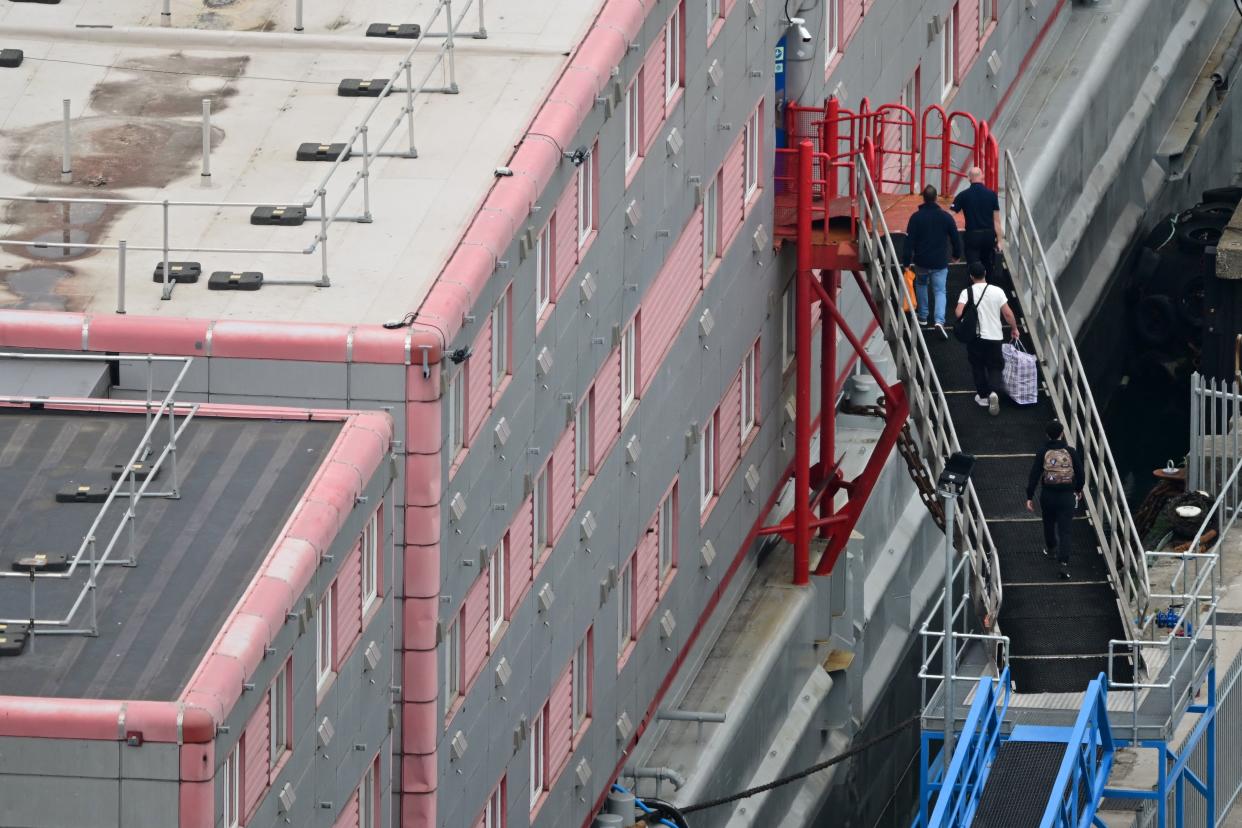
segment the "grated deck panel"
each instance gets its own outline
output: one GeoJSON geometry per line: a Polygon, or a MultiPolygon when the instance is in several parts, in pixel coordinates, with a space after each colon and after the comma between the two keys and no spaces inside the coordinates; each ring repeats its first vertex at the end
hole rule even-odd
{"type": "MultiPolygon", "coordinates": [[[[1007,585],[1015,585],[1052,582],[1058,578],[1058,568],[1055,558],[1042,555],[1043,541],[1041,524],[1037,518],[1031,520],[1009,521],[989,521],[989,530],[999,551],[1000,565],[1003,581],[1007,585]]],[[[1073,521],[1073,548],[1069,568],[1072,582],[1106,582],[1109,575],[1106,564],[1096,547],[1096,538],[1092,527],[1086,518],[1078,518],[1073,521]]]]}
{"type": "MultiPolygon", "coordinates": [[[[1108,674],[1108,659],[1106,655],[1088,657],[1040,658],[1012,658],[1009,664],[1016,694],[1030,694],[1078,692],[1085,691],[1091,681],[1101,673],[1108,674]]],[[[1119,657],[1112,673],[1117,681],[1127,682],[1131,679],[1132,672],[1127,662],[1119,657]]]]}
{"type": "Polygon", "coordinates": [[[1052,792],[1058,771],[1067,749],[1066,743],[1008,741],[1001,745],[990,769],[982,795],[972,823],[974,828],[1038,828],[1052,792]]]}

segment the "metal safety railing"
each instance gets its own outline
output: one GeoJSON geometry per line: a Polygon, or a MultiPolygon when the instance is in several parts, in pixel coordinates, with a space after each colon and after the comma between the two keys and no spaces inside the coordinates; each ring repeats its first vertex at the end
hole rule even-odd
{"type": "MultiPolygon", "coordinates": [[[[997,678],[987,677],[979,679],[975,697],[947,771],[936,774],[924,773],[928,783],[921,786],[918,824],[930,828],[954,828],[971,824],[984,788],[988,771],[1001,743],[1002,730],[1011,692],[1009,671],[1006,667],[997,678]],[[936,794],[934,809],[928,814],[932,794],[936,794]]],[[[926,755],[926,740],[924,740],[923,760],[926,771],[933,770],[926,755]]]]}
{"type": "MultiPolygon", "coordinates": [[[[1187,469],[1187,491],[1203,491],[1215,496],[1222,491],[1222,478],[1242,460],[1242,379],[1237,377],[1227,380],[1203,376],[1196,372],[1191,377],[1190,400],[1191,424],[1187,469]]],[[[1234,488],[1230,489],[1224,507],[1225,511],[1230,512],[1237,507],[1242,492],[1235,481],[1234,488]]]]}
{"type": "MultiPolygon", "coordinates": [[[[328,231],[338,222],[372,223],[370,188],[371,167],[379,157],[417,158],[414,109],[418,96],[431,93],[457,94],[455,46],[456,37],[487,37],[483,19],[483,0],[463,0],[455,18],[452,0],[437,0],[429,19],[339,151],[310,196],[252,202],[196,200],[69,197],[46,197],[0,194],[0,202],[69,205],[79,204],[160,209],[159,240],[134,244],[125,239],[111,245],[41,239],[0,239],[0,247],[25,247],[34,250],[65,249],[68,256],[87,251],[110,250],[118,252],[118,313],[125,313],[125,284],[129,252],[160,252],[162,267],[161,299],[171,299],[177,279],[171,277],[170,258],[172,253],[200,253],[230,255],[320,256],[319,275],[313,278],[265,278],[264,285],[330,286],[328,231]],[[172,239],[174,211],[203,209],[244,210],[274,206],[297,206],[307,210],[306,220],[317,224],[317,232],[308,245],[298,248],[209,247],[184,244],[172,239]],[[371,141],[371,122],[385,100],[392,94],[402,94],[405,103],[377,141],[371,141]],[[412,63],[428,38],[440,41],[416,84],[412,63]],[[329,185],[345,162],[360,158],[361,166],[343,185],[329,193],[329,185]],[[479,30],[458,33],[467,15],[477,2],[479,30]],[[344,212],[357,188],[361,187],[362,211],[354,216],[344,212]],[[406,147],[388,150],[389,142],[402,131],[406,132],[406,147]],[[431,78],[439,68],[444,72],[443,86],[431,86],[431,78]],[[443,14],[446,32],[431,32],[443,14]]],[[[63,175],[71,173],[70,122],[66,100],[63,175]]],[[[204,177],[211,175],[207,161],[210,151],[209,107],[204,106],[204,177]]]]}
{"type": "Polygon", "coordinates": [[[1109,642],[1109,686],[1115,691],[1126,691],[1131,701],[1129,713],[1130,738],[1168,738],[1192,704],[1215,664],[1217,649],[1216,613],[1218,608],[1220,557],[1217,544],[1232,530],[1239,514],[1236,501],[1229,505],[1242,477],[1242,462],[1237,463],[1222,485],[1220,492],[1186,551],[1150,551],[1145,554],[1151,568],[1169,579],[1168,591],[1150,591],[1152,604],[1169,608],[1140,618],[1134,637],[1109,642]],[[1129,683],[1116,678],[1114,667],[1119,657],[1147,665],[1150,677],[1144,680],[1137,675],[1129,683]],[[1203,540],[1209,529],[1216,531],[1220,531],[1209,540],[1203,540]]]}
{"type": "MultiPolygon", "coordinates": [[[[904,279],[900,260],[894,248],[877,190],[864,158],[856,158],[859,187],[859,259],[864,265],[880,323],[909,396],[910,418],[920,453],[930,468],[931,479],[936,480],[943,470],[945,459],[961,448],[940,382],[935,370],[904,279]]],[[[1001,605],[1003,591],[997,549],[991,537],[974,483],[970,481],[960,503],[960,548],[971,558],[975,589],[971,591],[981,602],[986,627],[995,621],[1001,605]]]]}
{"type": "MultiPolygon", "coordinates": [[[[135,524],[141,499],[154,497],[176,499],[180,497],[177,446],[183,432],[198,412],[198,404],[177,404],[174,398],[192,363],[194,358],[139,355],[40,354],[0,352],[0,359],[73,362],[99,362],[136,361],[147,366],[147,401],[90,399],[90,410],[112,410],[129,415],[140,409],[146,418],[146,429],[125,464],[75,551],[68,558],[66,570],[59,572],[39,572],[33,564],[27,572],[0,571],[0,579],[21,579],[29,582],[29,614],[25,617],[0,618],[0,623],[29,628],[31,649],[37,634],[67,634],[98,635],[96,586],[99,575],[105,565],[137,566],[138,562],[135,524]],[[63,616],[39,618],[38,583],[71,582],[81,566],[87,572],[71,605],[63,616]],[[182,364],[162,400],[154,400],[154,369],[161,364],[182,364]],[[126,499],[125,509],[100,550],[99,533],[107,531],[104,523],[120,498],[126,499]],[[166,491],[151,491],[150,486],[167,464],[171,484],[166,491]],[[85,627],[70,626],[85,602],[88,614],[85,627]],[[126,547],[124,558],[114,557],[124,534],[126,547]]],[[[75,398],[0,396],[0,406],[82,406],[84,400],[75,398]]]]}
{"type": "Polygon", "coordinates": [[[1144,545],[1135,524],[1099,412],[1070,328],[1011,154],[1006,151],[1004,204],[1006,235],[1005,258],[1038,356],[1043,380],[1059,418],[1064,425],[1068,442],[1081,451],[1086,479],[1084,493],[1088,512],[1121,605],[1127,631],[1133,639],[1137,620],[1147,614],[1149,585],[1144,545]]]}
{"type": "Polygon", "coordinates": [[[1103,797],[1106,784],[1112,768],[1115,746],[1109,721],[1105,678],[1102,674],[1091,682],[1086,692],[1084,701],[1069,737],[1066,753],[1059,768],[1048,803],[1040,824],[1049,828],[1073,828],[1095,824],[1092,820],[1103,797]]]}

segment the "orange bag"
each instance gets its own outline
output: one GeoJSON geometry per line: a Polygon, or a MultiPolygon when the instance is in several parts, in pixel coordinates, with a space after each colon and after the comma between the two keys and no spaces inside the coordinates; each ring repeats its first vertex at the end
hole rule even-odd
{"type": "Polygon", "coordinates": [[[908,312],[912,307],[917,309],[917,296],[914,285],[915,281],[915,275],[912,269],[906,268],[903,273],[907,293],[903,301],[903,312],[908,312]]]}

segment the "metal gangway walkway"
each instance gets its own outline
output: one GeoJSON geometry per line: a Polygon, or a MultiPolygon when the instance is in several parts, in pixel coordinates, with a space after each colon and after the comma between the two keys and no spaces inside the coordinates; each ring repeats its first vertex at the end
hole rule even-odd
{"type": "MultiPolygon", "coordinates": [[[[1180,827],[1188,787],[1204,795],[1213,813],[1211,761],[1206,780],[1188,771],[1187,758],[1202,737],[1213,741],[1217,555],[1197,542],[1186,552],[1148,552],[1135,528],[1115,462],[1012,159],[1006,153],[1002,180],[998,150],[985,122],[933,106],[919,115],[899,104],[848,111],[831,99],[822,108],[790,106],[785,123],[788,146],[777,151],[775,234],[798,242],[798,330],[810,321],[801,304],[818,301],[829,309],[844,272],[852,272],[869,302],[894,359],[899,383],[881,385],[891,412],[905,413],[918,476],[935,481],[956,451],[975,455],[973,475],[951,509],[926,497],[934,515],[956,512],[945,590],[921,624],[923,700],[919,825],[1099,825],[1094,812],[1104,796],[1113,751],[1124,745],[1158,751],[1159,776],[1151,791],[1108,791],[1108,796],[1151,800],[1161,827],[1171,812],[1180,827]],[[996,418],[977,405],[964,349],[920,328],[898,256],[905,220],[917,206],[917,190],[930,181],[946,196],[964,184],[963,172],[975,164],[1003,197],[1006,240],[1002,278],[1026,345],[1039,360],[1040,401],[1031,407],[1005,406],[996,418]],[[1068,581],[1059,578],[1055,561],[1044,556],[1041,520],[1025,510],[1025,481],[1049,420],[1062,421],[1068,441],[1082,452],[1086,474],[1083,509],[1073,523],[1074,548],[1068,581]],[[1186,714],[1198,717],[1180,755],[1168,745],[1186,714]],[[956,750],[941,750],[948,729],[959,735],[956,750]]],[[[796,548],[808,529],[832,527],[835,516],[821,507],[820,516],[807,515],[791,534],[796,548]]],[[[963,267],[950,269],[949,308],[967,283],[963,267]]],[[[827,553],[801,573],[826,574],[837,550],[830,542],[827,553]]],[[[813,495],[822,487],[830,456],[808,477],[813,495]]],[[[823,337],[824,360],[835,362],[834,329],[823,337]]]]}

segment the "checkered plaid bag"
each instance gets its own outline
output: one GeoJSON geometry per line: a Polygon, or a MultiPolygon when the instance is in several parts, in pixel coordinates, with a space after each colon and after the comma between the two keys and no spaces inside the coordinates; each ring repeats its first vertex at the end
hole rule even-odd
{"type": "Polygon", "coordinates": [[[1038,374],[1037,359],[1034,355],[1027,353],[1020,341],[1016,343],[1007,343],[1001,347],[1004,362],[1003,379],[1007,394],[1017,403],[1023,405],[1035,404],[1038,400],[1038,374]]]}

